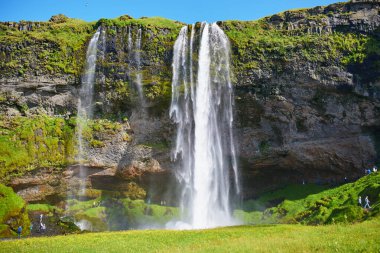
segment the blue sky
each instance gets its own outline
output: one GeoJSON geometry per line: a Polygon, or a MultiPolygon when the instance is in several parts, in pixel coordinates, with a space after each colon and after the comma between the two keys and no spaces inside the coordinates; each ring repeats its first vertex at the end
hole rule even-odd
{"type": "Polygon", "coordinates": [[[262,17],[280,12],[285,10],[297,8],[312,7],[320,5],[327,5],[338,1],[324,0],[217,0],[194,0],[190,1],[170,0],[0,0],[0,21],[17,21],[21,20],[46,21],[53,15],[61,13],[73,18],[77,18],[89,21],[93,21],[103,18],[114,18],[126,14],[136,18],[143,16],[159,16],[181,21],[187,23],[192,23],[198,21],[206,21],[211,22],[221,20],[255,20],[262,17]]]}

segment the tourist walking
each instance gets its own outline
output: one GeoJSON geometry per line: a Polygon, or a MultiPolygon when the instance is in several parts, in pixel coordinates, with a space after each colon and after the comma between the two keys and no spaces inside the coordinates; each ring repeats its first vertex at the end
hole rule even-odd
{"type": "Polygon", "coordinates": [[[369,204],[370,202],[368,198],[368,196],[366,196],[365,200],[365,204],[364,208],[371,208],[369,204]]]}

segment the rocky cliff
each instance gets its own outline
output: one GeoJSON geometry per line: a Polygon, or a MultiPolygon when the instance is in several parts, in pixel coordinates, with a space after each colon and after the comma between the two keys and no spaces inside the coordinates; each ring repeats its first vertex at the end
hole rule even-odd
{"type": "MultiPolygon", "coordinates": [[[[184,24],[160,18],[147,18],[135,19],[125,16],[112,20],[103,19],[95,23],[88,23],[59,16],[48,22],[0,23],[0,85],[1,131],[0,158],[2,181],[11,185],[28,201],[45,201],[57,203],[65,198],[67,185],[78,174],[76,169],[75,126],[76,104],[87,43],[99,25],[104,33],[96,73],[95,118],[86,131],[87,151],[88,185],[99,190],[127,191],[129,182],[137,182],[155,202],[165,199],[175,202],[175,187],[168,187],[175,182],[170,161],[170,151],[173,139],[173,126],[168,115],[171,91],[171,76],[172,48],[179,31],[184,24]],[[141,67],[137,68],[128,43],[136,40],[139,28],[142,32],[141,67]],[[137,73],[141,74],[146,103],[141,104],[135,86],[137,73]]],[[[218,23],[230,38],[235,86],[236,130],[244,198],[251,198],[262,192],[295,182],[336,183],[358,177],[366,167],[378,162],[380,149],[380,103],[380,29],[379,3],[340,3],[324,7],[289,11],[255,21],[226,21],[218,23]]]]}
{"type": "Polygon", "coordinates": [[[243,22],[224,22],[222,25],[231,39],[237,84],[236,95],[238,134],[243,168],[250,168],[243,178],[254,190],[259,185],[264,188],[288,182],[338,183],[353,179],[363,174],[363,168],[373,165],[378,160],[379,142],[379,46],[379,3],[342,3],[312,9],[289,11],[260,20],[254,25],[243,22]],[[249,38],[244,34],[252,34],[249,38]]]}

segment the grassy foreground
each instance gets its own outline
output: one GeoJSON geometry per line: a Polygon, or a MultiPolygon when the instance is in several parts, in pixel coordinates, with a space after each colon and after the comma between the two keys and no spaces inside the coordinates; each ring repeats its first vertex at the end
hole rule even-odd
{"type": "Polygon", "coordinates": [[[301,225],[280,225],[246,226],[194,231],[174,231],[162,230],[95,233],[76,235],[39,238],[32,238],[0,242],[0,252],[380,252],[380,246],[380,219],[376,219],[366,222],[348,225],[305,226],[301,225]]]}

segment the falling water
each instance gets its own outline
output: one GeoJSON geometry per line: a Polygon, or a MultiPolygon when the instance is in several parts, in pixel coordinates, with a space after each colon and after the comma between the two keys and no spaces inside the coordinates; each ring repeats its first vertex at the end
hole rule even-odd
{"type": "Polygon", "coordinates": [[[142,47],[141,49],[142,35],[142,30],[140,27],[137,31],[137,35],[135,41],[135,43],[133,43],[132,34],[132,27],[129,27],[128,32],[128,43],[129,61],[134,68],[136,72],[136,75],[134,81],[136,89],[137,90],[140,102],[143,107],[145,106],[145,100],[143,91],[142,78],[143,78],[141,68],[141,55],[142,47]]]}
{"type": "Polygon", "coordinates": [[[95,76],[96,65],[97,55],[98,40],[101,32],[100,26],[97,31],[92,38],[89,44],[86,55],[86,62],[85,71],[82,76],[82,83],[81,88],[79,92],[79,97],[77,109],[78,109],[77,116],[77,127],[78,149],[78,159],[80,163],[80,168],[79,175],[81,179],[81,186],[80,191],[84,193],[85,187],[85,181],[86,175],[83,167],[84,153],[83,130],[83,128],[89,118],[90,120],[93,116],[93,95],[95,76]]]}
{"type": "Polygon", "coordinates": [[[177,125],[176,143],[173,152],[173,160],[178,162],[177,178],[182,186],[181,198],[182,222],[176,224],[176,228],[205,228],[235,224],[231,211],[232,195],[239,193],[236,158],[232,128],[233,123],[232,102],[233,91],[230,77],[229,54],[229,42],[227,37],[217,24],[202,23],[200,34],[197,75],[193,77],[193,61],[195,29],[193,25],[189,42],[188,35],[188,27],[183,27],[174,46],[172,92],[172,99],[170,111],[170,115],[177,125]]]}
{"type": "Polygon", "coordinates": [[[144,101],[144,97],[142,87],[142,81],[141,62],[141,43],[142,31],[139,27],[136,42],[136,56],[135,54],[136,60],[137,69],[136,84],[140,100],[143,106],[144,106],[145,102],[144,101]]]}

